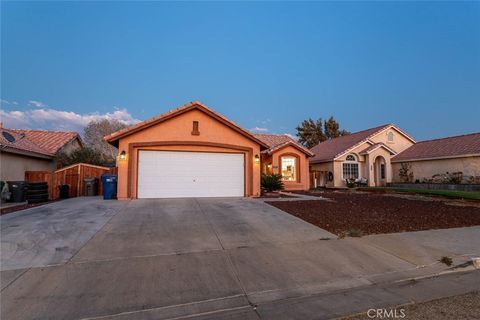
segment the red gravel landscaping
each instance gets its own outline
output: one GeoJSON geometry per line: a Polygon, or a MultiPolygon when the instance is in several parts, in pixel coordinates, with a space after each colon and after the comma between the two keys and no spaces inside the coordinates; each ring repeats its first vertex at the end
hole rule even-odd
{"type": "Polygon", "coordinates": [[[22,210],[39,206],[47,204],[52,202],[54,201],[49,201],[47,202],[31,204],[26,204],[28,203],[23,204],[19,204],[19,205],[2,208],[0,210],[0,215],[2,215],[18,211],[22,210]]]}
{"type": "Polygon", "coordinates": [[[321,200],[317,201],[295,201],[279,202],[271,201],[267,203],[337,235],[347,235],[354,229],[358,234],[358,229],[364,234],[375,234],[450,228],[480,225],[480,206],[469,206],[449,205],[446,201],[434,200],[421,200],[404,197],[365,193],[343,192],[325,192],[320,194],[311,194],[327,198],[332,201],[321,200]]]}

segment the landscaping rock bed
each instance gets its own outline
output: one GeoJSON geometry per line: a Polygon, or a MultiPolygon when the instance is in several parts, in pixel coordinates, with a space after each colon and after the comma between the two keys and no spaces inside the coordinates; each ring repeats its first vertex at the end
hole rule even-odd
{"type": "Polygon", "coordinates": [[[268,201],[267,203],[339,236],[348,235],[352,230],[361,231],[362,235],[440,229],[480,225],[480,208],[473,206],[452,206],[443,201],[427,201],[409,198],[378,194],[349,192],[330,192],[329,191],[310,195],[318,195],[334,201],[296,201],[282,202],[268,201]]]}

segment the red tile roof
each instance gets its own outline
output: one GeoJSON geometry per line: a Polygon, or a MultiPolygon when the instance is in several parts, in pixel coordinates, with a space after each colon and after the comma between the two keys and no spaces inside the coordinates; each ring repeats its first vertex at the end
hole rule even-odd
{"type": "Polygon", "coordinates": [[[250,132],[242,128],[234,122],[223,116],[199,101],[194,101],[180,107],[151,118],[118,131],[104,137],[105,140],[115,146],[118,146],[118,140],[123,137],[149,127],[183,113],[195,109],[199,109],[216,119],[228,125],[233,129],[258,143],[263,147],[268,147],[263,142],[258,139],[250,132]]]}
{"type": "Polygon", "coordinates": [[[278,145],[283,144],[287,142],[294,141],[292,138],[286,135],[266,134],[254,134],[255,136],[269,146],[269,148],[274,147],[278,145]]]}
{"type": "Polygon", "coordinates": [[[13,130],[1,128],[0,141],[0,146],[1,150],[9,150],[14,152],[27,153],[44,157],[52,157],[55,155],[43,149],[38,146],[33,142],[27,138],[25,134],[19,133],[13,130]]]}
{"type": "Polygon", "coordinates": [[[471,134],[444,138],[419,142],[392,158],[392,162],[407,161],[412,161],[426,159],[445,158],[452,157],[458,157],[470,155],[475,155],[480,156],[480,133],[473,133],[471,134]]]}
{"type": "Polygon", "coordinates": [[[262,141],[267,145],[268,145],[269,149],[262,151],[269,154],[288,145],[291,145],[302,151],[308,155],[313,156],[314,154],[309,150],[287,135],[263,134],[255,134],[255,137],[262,141]]]}
{"type": "Polygon", "coordinates": [[[44,130],[30,130],[14,129],[10,129],[10,130],[20,134],[24,134],[29,140],[45,151],[51,154],[55,154],[63,147],[67,144],[75,139],[80,139],[79,134],[75,132],[48,131],[44,130]]]}
{"type": "Polygon", "coordinates": [[[331,161],[335,159],[335,158],[362,143],[366,141],[371,137],[388,127],[392,126],[392,124],[387,124],[381,126],[361,131],[344,136],[325,141],[317,145],[310,149],[316,155],[309,161],[313,163],[318,162],[322,162],[331,161]]]}

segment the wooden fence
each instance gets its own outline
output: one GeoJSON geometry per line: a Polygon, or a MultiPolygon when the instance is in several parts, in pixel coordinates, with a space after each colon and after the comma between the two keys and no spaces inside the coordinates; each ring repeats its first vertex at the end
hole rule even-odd
{"type": "Polygon", "coordinates": [[[82,163],[77,164],[59,169],[53,172],[43,171],[25,171],[25,182],[47,182],[49,186],[49,199],[52,200],[59,198],[59,185],[69,185],[69,196],[72,197],[84,196],[84,178],[98,178],[98,195],[101,195],[103,191],[101,180],[101,175],[105,173],[116,173],[116,168],[110,168],[82,163]]]}

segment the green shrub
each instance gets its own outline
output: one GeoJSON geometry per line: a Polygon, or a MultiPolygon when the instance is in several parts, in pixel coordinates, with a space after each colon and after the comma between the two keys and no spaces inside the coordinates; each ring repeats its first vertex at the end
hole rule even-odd
{"type": "Polygon", "coordinates": [[[362,237],[364,234],[362,230],[354,228],[353,228],[349,230],[348,229],[347,235],[350,237],[362,237]]]}
{"type": "Polygon", "coordinates": [[[284,185],[283,183],[282,176],[279,174],[262,174],[261,181],[261,185],[262,191],[267,192],[279,191],[284,189],[284,185]]]}

